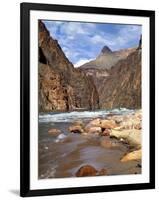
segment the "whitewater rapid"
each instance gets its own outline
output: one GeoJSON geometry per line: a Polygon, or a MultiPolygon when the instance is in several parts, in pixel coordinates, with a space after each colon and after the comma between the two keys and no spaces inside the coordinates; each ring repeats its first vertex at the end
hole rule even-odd
{"type": "Polygon", "coordinates": [[[104,110],[88,111],[76,111],[68,112],[58,113],[50,112],[46,114],[47,113],[43,113],[39,114],[39,121],[40,123],[57,122],[71,122],[76,121],[82,119],[87,119],[101,117],[99,118],[104,118],[108,115],[110,114],[119,115],[123,115],[135,112],[132,110],[124,108],[119,108],[121,109],[104,110]]]}

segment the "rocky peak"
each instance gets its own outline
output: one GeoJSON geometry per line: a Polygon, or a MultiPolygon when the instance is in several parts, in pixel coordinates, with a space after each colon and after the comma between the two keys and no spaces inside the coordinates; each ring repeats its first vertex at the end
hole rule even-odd
{"type": "Polygon", "coordinates": [[[109,47],[105,45],[102,49],[101,52],[101,54],[112,53],[112,51],[109,47]]]}

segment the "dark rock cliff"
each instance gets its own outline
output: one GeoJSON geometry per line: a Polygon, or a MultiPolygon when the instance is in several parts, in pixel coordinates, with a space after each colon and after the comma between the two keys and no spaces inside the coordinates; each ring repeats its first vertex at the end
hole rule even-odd
{"type": "Polygon", "coordinates": [[[141,108],[141,48],[141,43],[139,48],[138,48],[125,59],[122,60],[112,67],[109,73],[109,76],[104,80],[102,85],[99,87],[100,105],[101,108],[108,108],[106,109],[123,107],[130,108],[141,108]]]}
{"type": "Polygon", "coordinates": [[[39,111],[52,111],[61,110],[66,111],[70,110],[87,109],[91,110],[93,109],[97,109],[99,105],[99,100],[97,91],[91,78],[87,77],[84,72],[79,69],[75,69],[72,64],[67,58],[61,48],[57,41],[50,37],[50,35],[42,21],[39,21],[39,54],[39,111]]]}

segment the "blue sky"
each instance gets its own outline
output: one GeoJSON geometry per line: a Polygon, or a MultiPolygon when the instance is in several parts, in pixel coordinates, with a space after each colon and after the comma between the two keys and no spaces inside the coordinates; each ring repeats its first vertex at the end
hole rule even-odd
{"type": "Polygon", "coordinates": [[[141,26],[137,25],[133,25],[111,24],[91,23],[77,22],[55,21],[46,21],[46,20],[42,22],[44,22],[51,35],[53,39],[57,39],[59,43],[65,54],[72,63],[77,67],[97,57],[101,50],[104,45],[107,45],[113,51],[126,48],[138,46],[139,40],[141,33],[141,26]]]}

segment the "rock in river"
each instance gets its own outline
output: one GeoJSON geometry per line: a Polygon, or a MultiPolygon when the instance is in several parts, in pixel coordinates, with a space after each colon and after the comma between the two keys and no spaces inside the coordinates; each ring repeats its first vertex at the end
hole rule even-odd
{"type": "Polygon", "coordinates": [[[124,162],[134,160],[140,160],[142,156],[142,150],[140,149],[135,151],[134,151],[127,154],[121,159],[121,162],[124,162]]]}
{"type": "Polygon", "coordinates": [[[114,120],[101,120],[101,124],[100,126],[101,128],[110,129],[118,127],[117,126],[117,125],[114,120]]]}
{"type": "Polygon", "coordinates": [[[100,128],[101,121],[102,120],[98,118],[96,119],[95,119],[89,122],[88,125],[89,126],[99,126],[100,128]]]}
{"type": "Polygon", "coordinates": [[[121,138],[126,140],[129,144],[137,148],[141,147],[141,131],[136,129],[120,130],[118,130],[112,129],[110,133],[110,136],[117,137],[115,138],[121,139],[121,138]]]}
{"type": "Polygon", "coordinates": [[[110,129],[106,129],[99,135],[104,136],[109,136],[110,134],[110,129]]]}
{"type": "Polygon", "coordinates": [[[74,124],[76,125],[72,125],[69,127],[69,131],[75,133],[83,133],[84,131],[82,127],[83,126],[76,124],[78,125],[74,124]]]}
{"type": "Polygon", "coordinates": [[[80,168],[79,169],[76,173],[76,176],[79,177],[94,176],[108,175],[107,174],[107,170],[103,168],[104,169],[99,170],[99,171],[92,166],[90,165],[85,165],[80,168]]]}
{"type": "Polygon", "coordinates": [[[101,127],[89,127],[87,130],[88,134],[94,134],[99,135],[102,131],[101,127]]]}
{"type": "Polygon", "coordinates": [[[86,166],[82,166],[76,173],[76,176],[79,177],[89,176],[93,176],[97,175],[97,171],[98,172],[93,166],[89,165],[84,165],[86,166]]]}
{"type": "Polygon", "coordinates": [[[61,132],[61,130],[54,128],[52,128],[48,130],[49,135],[55,135],[56,136],[60,134],[61,132]]]}

